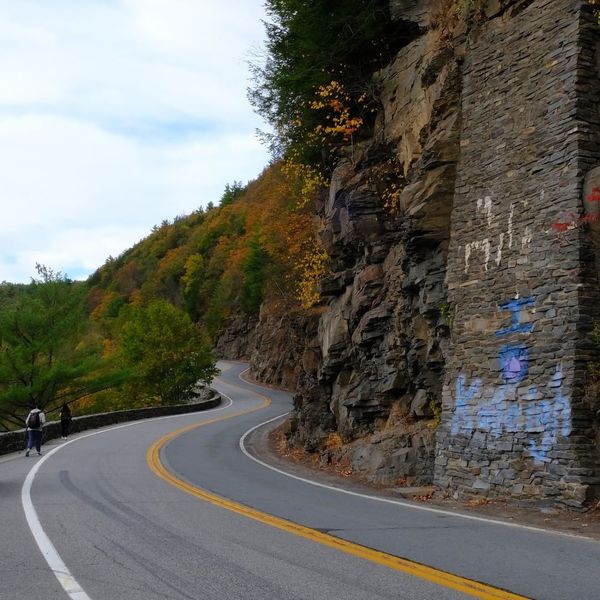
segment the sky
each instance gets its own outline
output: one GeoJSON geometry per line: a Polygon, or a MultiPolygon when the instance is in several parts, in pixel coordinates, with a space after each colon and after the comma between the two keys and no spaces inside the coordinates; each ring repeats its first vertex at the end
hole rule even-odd
{"type": "Polygon", "coordinates": [[[262,0],[0,0],[0,281],[29,282],[37,262],[76,279],[86,278],[111,256],[115,257],[149,234],[153,226],[218,201],[227,183],[254,180],[270,160],[255,131],[266,126],[253,112],[245,95],[249,80],[248,62],[259,52],[264,37],[262,0]]]}

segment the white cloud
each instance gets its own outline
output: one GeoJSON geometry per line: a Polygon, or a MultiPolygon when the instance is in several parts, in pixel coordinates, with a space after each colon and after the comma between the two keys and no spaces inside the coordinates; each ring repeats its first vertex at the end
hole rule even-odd
{"type": "Polygon", "coordinates": [[[128,0],[105,2],[22,0],[0,0],[3,17],[0,30],[3,46],[0,62],[3,83],[0,93],[0,280],[27,281],[34,271],[35,261],[77,276],[99,267],[109,255],[118,255],[164,219],[190,212],[210,201],[217,201],[226,183],[256,177],[267,161],[266,153],[254,136],[254,130],[261,125],[245,98],[248,71],[245,62],[251,47],[261,42],[261,0],[243,0],[190,2],[182,0],[128,0]]]}

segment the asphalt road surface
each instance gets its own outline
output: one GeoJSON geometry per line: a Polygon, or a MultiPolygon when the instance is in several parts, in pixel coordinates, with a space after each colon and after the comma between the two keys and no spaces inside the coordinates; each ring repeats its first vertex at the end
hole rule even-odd
{"type": "Polygon", "coordinates": [[[240,438],[250,429],[291,409],[290,395],[247,384],[238,377],[245,365],[225,362],[215,387],[227,397],[220,408],[200,413],[148,420],[94,431],[45,445],[43,458],[16,454],[0,457],[0,599],[100,599],[339,600],[501,598],[522,597],[563,600],[600,599],[600,543],[593,540],[469,519],[442,511],[426,511],[405,502],[382,501],[295,479],[251,460],[240,448],[240,438]]]}

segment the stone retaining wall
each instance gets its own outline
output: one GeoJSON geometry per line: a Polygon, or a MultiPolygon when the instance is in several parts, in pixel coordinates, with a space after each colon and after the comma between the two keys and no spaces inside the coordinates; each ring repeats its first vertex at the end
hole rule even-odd
{"type": "MultiPolygon", "coordinates": [[[[212,395],[207,399],[197,403],[169,406],[152,407],[101,413],[73,418],[70,429],[71,434],[90,429],[94,429],[119,423],[171,415],[182,414],[206,410],[216,407],[221,403],[221,395],[213,391],[212,395]]],[[[0,434],[0,455],[24,450],[26,441],[26,433],[24,429],[0,434]]],[[[61,433],[60,421],[47,422],[43,429],[43,442],[60,437],[61,433]]]]}
{"type": "Polygon", "coordinates": [[[592,13],[579,0],[536,0],[514,18],[499,17],[488,22],[471,42],[463,68],[461,154],[457,171],[447,278],[453,323],[451,348],[444,381],[442,422],[437,435],[435,482],[461,496],[473,494],[508,497],[522,501],[559,501],[574,507],[582,506],[595,483],[592,414],[582,399],[587,363],[592,356],[590,332],[599,302],[597,275],[587,266],[594,261],[584,239],[594,232],[596,216],[585,217],[583,187],[585,173],[598,161],[598,71],[594,72],[594,45],[588,29],[592,13]]]}

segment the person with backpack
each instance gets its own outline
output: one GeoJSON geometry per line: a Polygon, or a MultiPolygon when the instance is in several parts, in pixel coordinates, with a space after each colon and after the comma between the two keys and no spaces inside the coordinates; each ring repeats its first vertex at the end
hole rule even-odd
{"type": "Polygon", "coordinates": [[[42,429],[45,422],[45,414],[38,408],[36,407],[29,412],[26,420],[27,434],[27,448],[25,456],[29,456],[31,449],[35,447],[38,455],[41,455],[42,429]]]}
{"type": "Polygon", "coordinates": [[[61,435],[62,439],[67,439],[68,434],[71,421],[72,420],[71,411],[68,404],[64,403],[61,408],[60,413],[61,435]]]}

